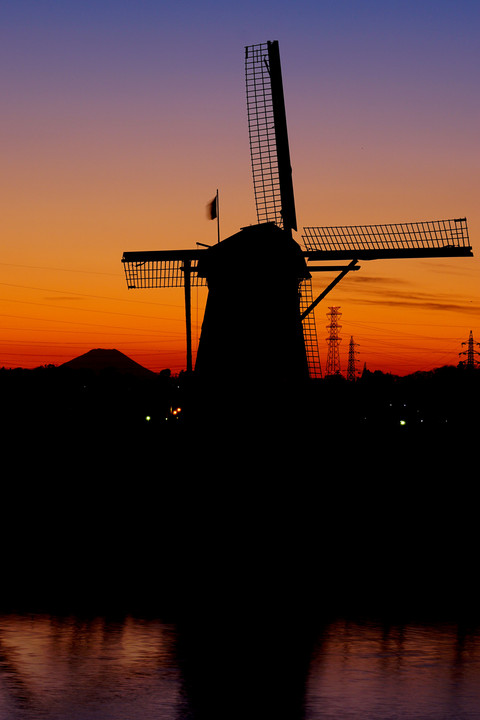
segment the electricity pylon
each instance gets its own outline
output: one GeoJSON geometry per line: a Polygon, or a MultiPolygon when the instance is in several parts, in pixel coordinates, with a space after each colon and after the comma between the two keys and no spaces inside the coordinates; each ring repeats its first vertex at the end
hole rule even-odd
{"type": "Polygon", "coordinates": [[[474,368],[478,366],[479,362],[475,358],[476,355],[480,355],[480,352],[474,349],[476,345],[480,347],[480,343],[474,342],[472,329],[470,330],[469,339],[467,342],[462,342],[462,346],[467,345],[467,350],[459,352],[459,356],[464,355],[468,356],[466,362],[461,360],[461,364],[464,364],[468,368],[474,368]]]}
{"type": "Polygon", "coordinates": [[[326,316],[330,318],[330,323],[327,327],[330,331],[330,336],[326,339],[328,346],[327,359],[325,375],[340,375],[340,360],[339,347],[341,340],[339,336],[339,331],[341,327],[338,323],[338,319],[342,314],[338,312],[339,306],[334,307],[329,307],[329,311],[326,316]]]}
{"type": "Polygon", "coordinates": [[[359,345],[353,341],[353,336],[351,336],[349,346],[348,360],[347,373],[347,380],[354,382],[356,379],[356,361],[355,356],[359,353],[354,349],[359,345]]]}

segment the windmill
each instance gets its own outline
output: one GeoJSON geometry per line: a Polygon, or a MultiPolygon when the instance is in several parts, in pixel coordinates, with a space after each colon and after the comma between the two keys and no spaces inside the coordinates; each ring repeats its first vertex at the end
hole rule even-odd
{"type": "Polygon", "coordinates": [[[208,293],[195,367],[195,375],[223,383],[230,378],[242,378],[247,383],[269,380],[274,383],[321,376],[313,308],[349,273],[360,269],[359,261],[377,259],[471,256],[466,218],[381,225],[324,227],[304,227],[302,234],[302,246],[292,238],[297,226],[278,41],[245,47],[246,99],[253,184],[258,222],[208,248],[124,253],[122,260],[128,288],[183,287],[185,296],[187,371],[193,371],[192,356],[190,295],[192,286],[208,285],[208,293]],[[335,272],[335,277],[317,296],[313,298],[312,273],[335,272]]]}

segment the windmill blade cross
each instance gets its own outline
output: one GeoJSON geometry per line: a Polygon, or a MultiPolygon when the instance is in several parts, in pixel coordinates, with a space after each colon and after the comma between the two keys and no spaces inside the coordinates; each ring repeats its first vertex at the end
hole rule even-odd
{"type": "MultiPolygon", "coordinates": [[[[308,361],[311,377],[322,377],[313,308],[350,272],[359,270],[358,261],[385,258],[462,257],[473,256],[465,218],[393,224],[325,227],[304,227],[302,249],[291,234],[297,226],[278,40],[245,47],[245,75],[250,153],[258,224],[244,227],[237,233],[204,249],[125,252],[122,259],[128,288],[161,288],[184,287],[187,348],[187,370],[192,370],[191,325],[191,287],[208,284],[207,301],[195,370],[202,376],[211,376],[219,371],[243,378],[253,383],[259,378],[258,363],[272,377],[303,379],[308,361]],[[250,291],[258,277],[262,277],[262,289],[276,299],[279,317],[269,322],[269,333],[260,322],[258,294],[250,291]],[[314,300],[312,289],[312,273],[339,273],[314,300]],[[245,328],[239,353],[237,327],[245,328]],[[279,337],[284,340],[284,351],[278,353],[279,337]],[[250,358],[249,352],[256,357],[256,363],[241,359],[250,358]],[[349,261],[345,264],[333,264],[334,260],[349,261]],[[246,288],[244,296],[240,290],[244,283],[246,288]],[[231,331],[227,341],[226,329],[231,331]]],[[[218,190],[215,209],[218,214],[218,190]]]]}

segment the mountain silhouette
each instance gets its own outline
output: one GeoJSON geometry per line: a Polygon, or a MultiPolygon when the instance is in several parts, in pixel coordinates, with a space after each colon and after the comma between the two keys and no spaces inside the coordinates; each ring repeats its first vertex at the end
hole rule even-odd
{"type": "Polygon", "coordinates": [[[105,349],[97,348],[89,351],[75,358],[60,365],[60,367],[65,368],[89,370],[99,373],[105,370],[111,369],[123,374],[131,374],[139,376],[153,376],[155,373],[136,362],[121,352],[115,349],[105,349]]]}

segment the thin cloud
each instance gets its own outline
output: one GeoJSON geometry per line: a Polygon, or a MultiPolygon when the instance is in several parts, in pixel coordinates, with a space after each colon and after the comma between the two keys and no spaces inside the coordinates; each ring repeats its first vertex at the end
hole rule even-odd
{"type": "Polygon", "coordinates": [[[355,283],[355,284],[374,285],[385,285],[389,286],[402,285],[411,285],[410,281],[399,278],[395,278],[378,276],[368,276],[355,274],[354,276],[345,278],[341,281],[343,286],[355,283]]]}
{"type": "Polygon", "coordinates": [[[450,301],[446,299],[436,299],[418,295],[405,297],[391,293],[389,297],[385,297],[385,293],[368,293],[376,296],[368,298],[360,296],[345,298],[346,301],[358,304],[368,305],[409,308],[434,310],[439,311],[460,312],[475,315],[480,315],[480,304],[472,302],[465,303],[450,301]]]}
{"type": "Polygon", "coordinates": [[[419,261],[419,264],[426,268],[430,271],[442,275],[470,276],[478,271],[476,264],[472,264],[471,259],[468,264],[437,262],[427,260],[423,261],[419,261]]]}
{"type": "Polygon", "coordinates": [[[350,283],[350,297],[345,297],[344,301],[371,305],[433,310],[438,311],[461,312],[471,314],[480,314],[480,304],[477,297],[473,300],[464,299],[450,293],[439,293],[419,291],[407,281],[400,279],[378,278],[354,278],[356,294],[352,294],[354,284],[350,283]],[[411,290],[405,289],[411,286],[411,290]]]}

